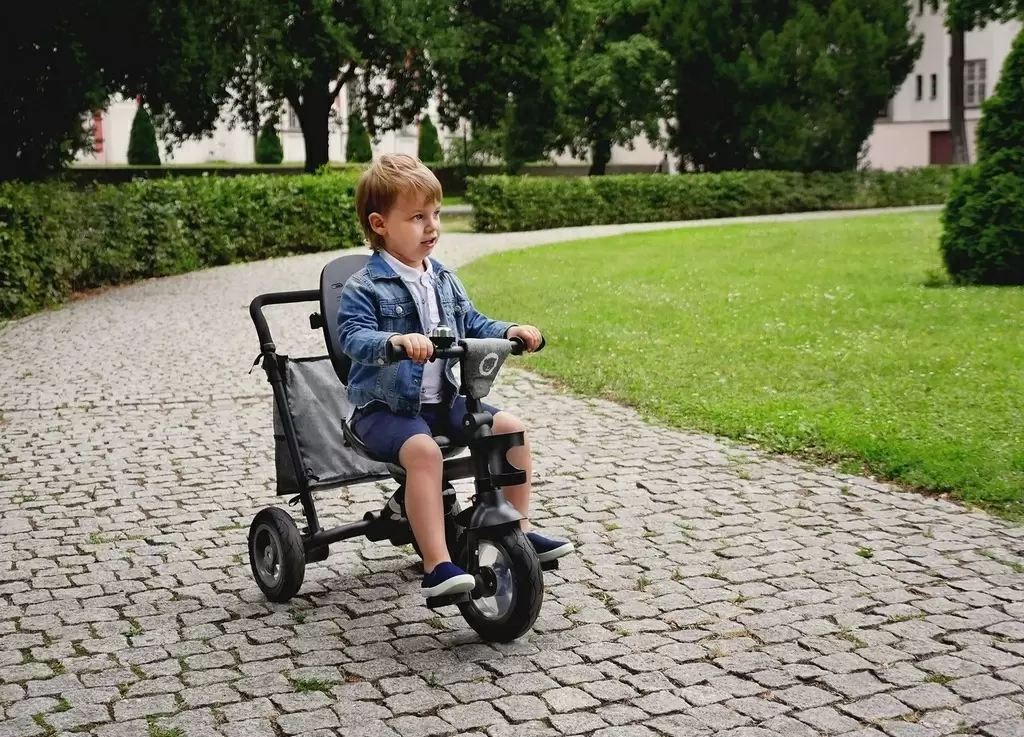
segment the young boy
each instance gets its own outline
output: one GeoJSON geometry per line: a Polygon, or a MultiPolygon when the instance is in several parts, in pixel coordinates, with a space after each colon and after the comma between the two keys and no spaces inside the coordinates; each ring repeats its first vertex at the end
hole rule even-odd
{"type": "MultiPolygon", "coordinates": [[[[539,347],[542,338],[537,328],[489,319],[475,309],[458,277],[431,257],[440,235],[441,186],[432,172],[412,156],[386,155],[375,161],[362,175],[355,190],[358,219],[374,252],[365,268],[351,277],[342,291],[337,319],[341,348],[352,360],[347,395],[356,408],[350,422],[354,431],[375,454],[396,460],[406,471],[405,510],[422,555],[425,575],[420,589],[426,598],[472,591],[475,579],[450,561],[445,539],[441,492],[443,454],[431,435],[442,432],[460,446],[466,442],[460,423],[466,411],[464,398],[458,395],[451,361],[428,362],[434,347],[427,336],[440,324],[451,328],[457,338],[521,338],[531,352],[539,347]],[[386,363],[386,343],[404,347],[410,360],[386,363]]],[[[574,548],[568,541],[549,539],[531,531],[528,519],[532,465],[528,438],[524,446],[511,449],[508,460],[528,473],[525,484],[503,489],[507,499],[525,516],[521,524],[542,562],[563,556],[574,548]]],[[[484,403],[483,408],[494,415],[494,433],[523,431],[519,418],[484,403]]]]}

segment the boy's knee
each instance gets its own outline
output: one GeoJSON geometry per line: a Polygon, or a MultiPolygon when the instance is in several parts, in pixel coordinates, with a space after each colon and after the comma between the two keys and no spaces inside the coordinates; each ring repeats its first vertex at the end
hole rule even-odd
{"type": "Polygon", "coordinates": [[[493,431],[503,433],[524,431],[525,427],[522,421],[516,416],[504,411],[500,411],[494,416],[493,431]]]}
{"type": "Polygon", "coordinates": [[[423,434],[419,434],[408,439],[402,446],[399,453],[400,462],[406,468],[440,468],[443,462],[442,453],[436,441],[430,436],[423,434]]]}

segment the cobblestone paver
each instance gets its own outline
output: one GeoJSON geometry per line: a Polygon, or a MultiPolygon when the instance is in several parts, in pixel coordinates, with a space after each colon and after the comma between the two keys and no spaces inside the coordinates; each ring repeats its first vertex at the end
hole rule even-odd
{"type": "MultiPolygon", "coordinates": [[[[414,557],[402,550],[357,539],[333,546],[328,561],[310,566],[300,595],[288,605],[268,605],[252,581],[246,554],[246,528],[258,508],[275,502],[269,388],[261,371],[246,374],[257,347],[247,302],[260,291],[314,287],[326,253],[221,269],[126,287],[0,327],[0,451],[0,736],[64,735],[321,736],[531,735],[797,737],[808,735],[919,737],[966,734],[1000,737],[1024,734],[1024,538],[1021,529],[944,501],[892,491],[883,484],[760,454],[707,437],[652,426],[615,404],[569,397],[535,376],[509,369],[495,390],[495,400],[528,420],[537,456],[536,522],[575,539],[579,552],[547,575],[544,608],[534,631],[510,646],[482,644],[455,611],[430,612],[422,606],[414,557]]],[[[445,237],[443,259],[456,266],[474,254],[578,233],[445,237]]],[[[323,352],[305,320],[313,305],[270,313],[281,350],[296,355],[323,352]]],[[[321,518],[329,524],[354,519],[381,503],[383,492],[371,484],[321,496],[321,518]]]]}

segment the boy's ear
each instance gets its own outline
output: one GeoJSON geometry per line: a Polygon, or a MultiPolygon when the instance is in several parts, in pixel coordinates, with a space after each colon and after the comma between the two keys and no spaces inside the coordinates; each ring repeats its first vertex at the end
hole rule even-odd
{"type": "Polygon", "coordinates": [[[378,213],[374,212],[368,216],[368,221],[372,230],[379,235],[386,235],[386,225],[382,216],[378,213]]]}

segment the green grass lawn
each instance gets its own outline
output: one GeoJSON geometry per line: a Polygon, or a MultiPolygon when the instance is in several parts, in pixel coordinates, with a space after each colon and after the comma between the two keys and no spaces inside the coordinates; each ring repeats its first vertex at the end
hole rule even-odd
{"type": "Polygon", "coordinates": [[[490,256],[459,270],[479,307],[487,313],[541,326],[550,342],[543,353],[524,359],[525,364],[578,392],[622,401],[674,426],[711,432],[840,466],[847,472],[867,472],[913,487],[953,493],[957,497],[1018,518],[1024,508],[1024,289],[958,288],[942,285],[938,214],[916,214],[797,223],[729,226],[659,232],[556,245],[490,256]]]}
{"type": "Polygon", "coordinates": [[[442,233],[446,232],[451,233],[470,233],[474,232],[472,228],[472,215],[454,215],[442,214],[442,233]]]}

